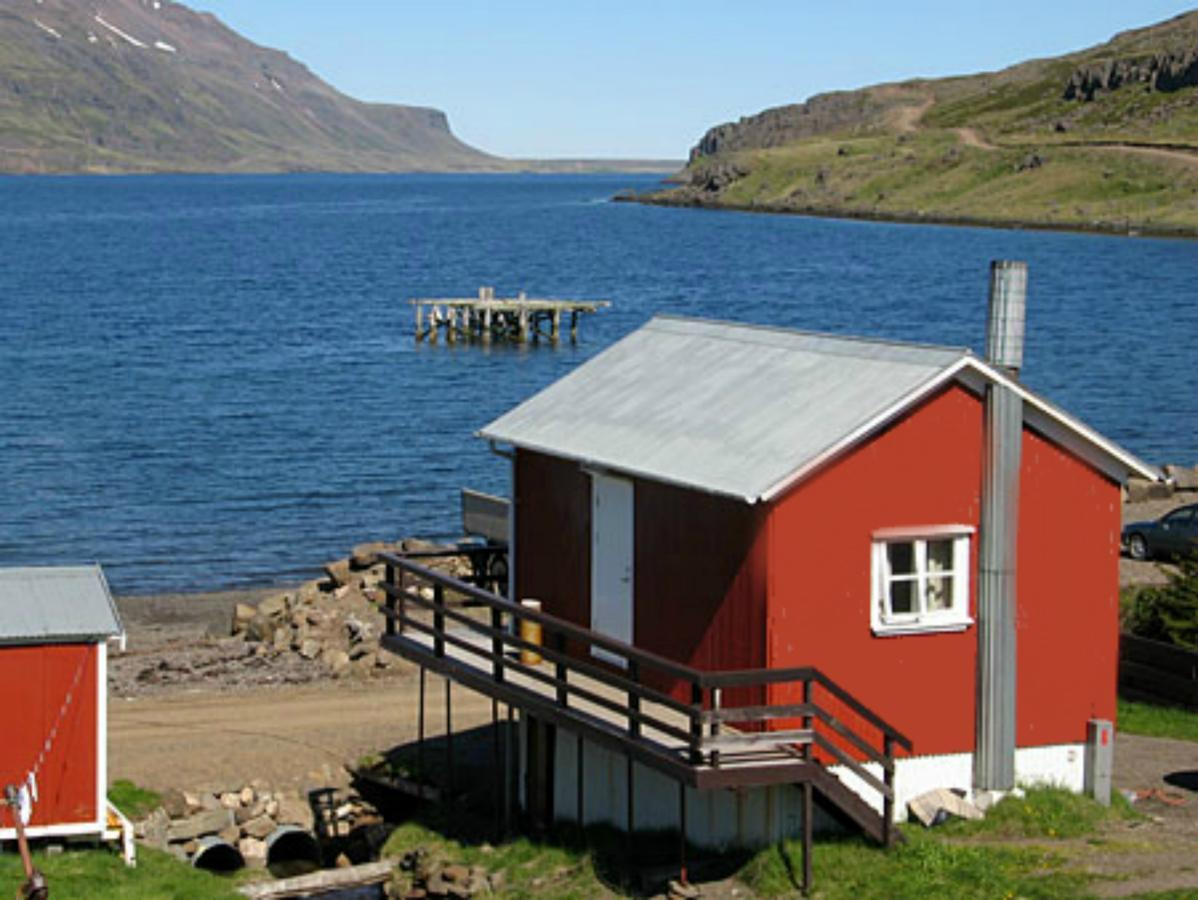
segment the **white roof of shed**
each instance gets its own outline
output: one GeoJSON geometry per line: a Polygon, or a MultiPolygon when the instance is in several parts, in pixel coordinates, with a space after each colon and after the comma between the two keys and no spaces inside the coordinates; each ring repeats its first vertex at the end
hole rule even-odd
{"type": "Polygon", "coordinates": [[[482,437],[616,471],[754,502],[771,499],[828,459],[882,427],[953,378],[976,389],[987,382],[1008,384],[1025,399],[1025,417],[1120,481],[1132,472],[1156,479],[1159,473],[976,358],[968,349],[833,336],[775,328],[659,316],[479,431],[482,437]]]}
{"type": "Polygon", "coordinates": [[[105,638],[121,634],[123,630],[117,610],[101,568],[97,565],[64,567],[31,567],[0,569],[0,644],[65,642],[105,638]]]}

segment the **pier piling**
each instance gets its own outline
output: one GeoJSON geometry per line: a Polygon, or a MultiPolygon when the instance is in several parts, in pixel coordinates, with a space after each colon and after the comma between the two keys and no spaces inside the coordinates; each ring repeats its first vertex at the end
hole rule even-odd
{"type": "Polygon", "coordinates": [[[525,344],[547,337],[554,345],[561,341],[564,314],[569,313],[570,341],[577,342],[581,317],[612,305],[607,301],[529,298],[523,291],[513,298],[497,298],[493,287],[482,286],[476,298],[441,298],[413,299],[416,340],[436,343],[443,331],[446,343],[479,342],[488,345],[495,341],[525,344]]]}

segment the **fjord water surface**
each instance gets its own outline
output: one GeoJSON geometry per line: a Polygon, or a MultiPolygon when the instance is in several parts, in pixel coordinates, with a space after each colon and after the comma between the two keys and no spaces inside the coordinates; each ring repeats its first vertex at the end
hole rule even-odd
{"type": "Polygon", "coordinates": [[[606,202],[619,189],[647,189],[655,180],[644,176],[316,176],[0,178],[0,565],[101,561],[117,593],[202,589],[295,580],[361,540],[455,532],[459,486],[506,492],[506,466],[472,432],[660,312],[982,348],[989,259],[1022,258],[1031,266],[1025,382],[1148,461],[1198,463],[1198,242],[875,223],[668,209],[606,202]],[[613,308],[584,321],[579,346],[517,348],[416,345],[408,298],[472,294],[483,284],[500,292],[613,300],[613,308]]]}

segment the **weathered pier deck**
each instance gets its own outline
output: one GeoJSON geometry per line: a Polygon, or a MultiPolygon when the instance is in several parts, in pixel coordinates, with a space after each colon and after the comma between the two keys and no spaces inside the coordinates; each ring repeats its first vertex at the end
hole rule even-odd
{"type": "Polygon", "coordinates": [[[580,317],[612,305],[606,300],[589,301],[564,299],[529,298],[522,292],[513,298],[496,297],[492,287],[481,287],[477,298],[424,298],[411,300],[415,315],[415,335],[417,341],[437,342],[442,335],[447,343],[455,343],[459,341],[489,343],[496,341],[522,344],[543,339],[556,343],[561,339],[563,319],[568,315],[570,341],[577,342],[580,317]]]}

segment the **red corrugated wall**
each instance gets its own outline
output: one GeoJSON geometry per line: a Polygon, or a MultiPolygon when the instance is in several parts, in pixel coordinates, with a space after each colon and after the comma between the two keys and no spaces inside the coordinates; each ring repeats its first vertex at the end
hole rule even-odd
{"type": "MultiPolygon", "coordinates": [[[[982,442],[982,403],[960,387],[947,388],[833,465],[805,481],[775,504],[771,520],[768,660],[771,668],[814,665],[914,741],[918,755],[970,751],[974,738],[976,629],[955,633],[875,637],[870,626],[870,562],[873,531],[888,527],[953,524],[978,525],[982,442]]],[[[832,704],[836,713],[871,735],[853,714],[832,704]]],[[[777,690],[774,699],[795,701],[799,698],[777,690]]],[[[976,540],[971,542],[972,568],[976,572],[976,540]]]]}
{"type": "MultiPolygon", "coordinates": [[[[42,765],[38,777],[39,798],[30,823],[30,827],[97,821],[96,672],[97,647],[91,644],[57,644],[28,646],[0,646],[0,714],[5,722],[0,739],[0,786],[22,783],[57,721],[58,727],[49,753],[42,765]],[[78,672],[79,678],[62,718],[57,719],[78,672]]],[[[0,827],[11,828],[12,820],[5,811],[0,827]]]]}
{"type": "MultiPolygon", "coordinates": [[[[705,494],[655,482],[637,481],[635,491],[635,645],[704,671],[765,667],[766,549],[765,510],[742,501],[705,494]]],[[[761,693],[729,690],[726,701],[731,705],[763,702],[761,693]]],[[[659,681],[655,686],[674,691],[679,700],[690,701],[689,691],[669,681],[659,681]]]]}
{"type": "Polygon", "coordinates": [[[1086,737],[1086,721],[1094,717],[1115,720],[1118,658],[1118,574],[1121,521],[1120,487],[1046,439],[1024,429],[1018,546],[1017,687],[1017,746],[1037,746],[1083,742],[1086,737]]]}
{"type": "MultiPolygon", "coordinates": [[[[765,515],[762,509],[737,501],[637,479],[634,491],[634,644],[674,660],[703,669],[759,667],[765,665],[765,515]]],[[[574,462],[519,449],[516,464],[516,543],[518,596],[541,599],[545,611],[586,627],[590,626],[590,477],[574,462]]],[[[646,672],[646,682],[691,699],[680,687],[646,672]]]]}

